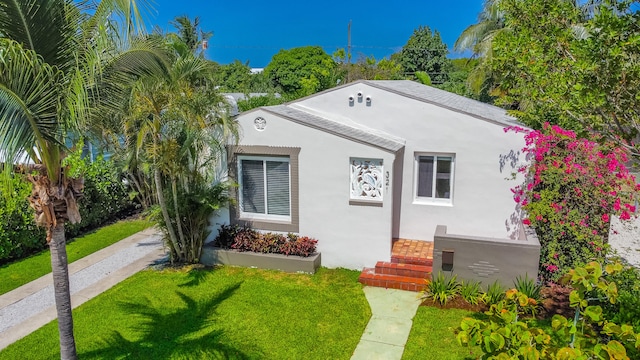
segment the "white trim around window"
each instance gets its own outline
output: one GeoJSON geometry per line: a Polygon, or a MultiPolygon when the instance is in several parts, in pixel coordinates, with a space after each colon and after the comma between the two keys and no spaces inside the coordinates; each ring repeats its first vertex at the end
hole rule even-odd
{"type": "Polygon", "coordinates": [[[447,153],[421,153],[415,153],[414,160],[414,185],[413,189],[414,199],[414,204],[438,205],[453,206],[454,172],[455,174],[455,154],[447,153]]]}
{"type": "Polygon", "coordinates": [[[237,159],[238,173],[238,204],[241,218],[251,220],[263,220],[291,222],[291,177],[290,160],[288,156],[260,156],[238,155],[237,159]]]}

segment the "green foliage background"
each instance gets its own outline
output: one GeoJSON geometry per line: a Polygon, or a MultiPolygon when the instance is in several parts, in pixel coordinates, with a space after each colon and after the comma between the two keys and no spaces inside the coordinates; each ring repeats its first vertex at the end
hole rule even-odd
{"type": "MultiPolygon", "coordinates": [[[[66,228],[67,237],[74,237],[105,223],[125,211],[133,209],[135,205],[130,199],[128,186],[122,181],[122,177],[115,164],[100,157],[92,163],[86,158],[81,158],[80,151],[69,156],[68,161],[77,175],[84,173],[84,196],[80,201],[79,209],[82,217],[82,222],[75,225],[68,224],[66,228]]],[[[4,183],[0,185],[0,192],[12,191],[12,197],[0,196],[0,265],[25,257],[47,247],[44,229],[36,226],[33,215],[33,211],[29,206],[26,198],[31,194],[31,184],[18,174],[11,179],[11,185],[4,183]]]]}

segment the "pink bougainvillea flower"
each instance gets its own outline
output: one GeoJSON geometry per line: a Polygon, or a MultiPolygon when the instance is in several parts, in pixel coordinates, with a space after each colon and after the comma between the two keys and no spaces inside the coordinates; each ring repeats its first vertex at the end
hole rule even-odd
{"type": "Polygon", "coordinates": [[[617,198],[614,203],[614,210],[619,211],[621,208],[620,204],[620,200],[621,199],[617,198]]]}
{"type": "Polygon", "coordinates": [[[628,220],[630,219],[630,215],[627,211],[623,211],[621,215],[620,214],[620,219],[624,220],[628,220]]]}
{"type": "Polygon", "coordinates": [[[554,272],[558,270],[558,266],[551,264],[552,265],[548,265],[546,269],[551,272],[554,272]]]}
{"type": "Polygon", "coordinates": [[[609,215],[607,214],[603,214],[602,217],[602,221],[605,222],[609,222],[610,218],[609,220],[609,215]]]}
{"type": "Polygon", "coordinates": [[[530,225],[531,223],[532,222],[528,219],[524,219],[523,218],[522,223],[526,225],[530,225]]]}

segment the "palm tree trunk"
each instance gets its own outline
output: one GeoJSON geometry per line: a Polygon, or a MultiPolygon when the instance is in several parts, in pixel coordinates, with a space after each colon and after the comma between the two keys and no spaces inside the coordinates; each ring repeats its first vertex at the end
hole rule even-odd
{"type": "Polygon", "coordinates": [[[72,307],[71,305],[67,255],[66,250],[65,228],[64,223],[61,219],[53,229],[48,230],[51,234],[50,249],[51,261],[56,307],[57,312],[60,341],[60,349],[61,359],[66,360],[76,360],[77,356],[73,331],[72,307]]]}
{"type": "MultiPolygon", "coordinates": [[[[176,224],[178,231],[179,238],[180,244],[183,244],[182,248],[185,248],[187,243],[183,232],[179,209],[177,190],[177,186],[175,177],[172,177],[171,181],[172,187],[172,191],[174,207],[175,214],[176,224]]],[[[186,256],[179,260],[191,262],[191,260],[186,258],[186,256]]]]}
{"type": "Polygon", "coordinates": [[[127,173],[127,180],[131,181],[135,190],[137,193],[136,197],[140,202],[144,210],[148,209],[149,204],[147,199],[147,195],[142,188],[136,177],[133,173],[127,173]]]}
{"type": "Polygon", "coordinates": [[[179,246],[176,234],[174,229],[167,209],[167,205],[162,191],[161,182],[161,176],[160,171],[157,167],[154,171],[154,177],[158,201],[158,205],[160,206],[162,213],[166,226],[170,241],[173,247],[175,252],[179,258],[182,258],[182,251],[179,246]]]}

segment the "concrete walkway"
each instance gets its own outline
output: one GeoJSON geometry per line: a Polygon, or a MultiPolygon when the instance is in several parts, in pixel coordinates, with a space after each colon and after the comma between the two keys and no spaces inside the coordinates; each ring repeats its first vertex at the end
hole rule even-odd
{"type": "MultiPolygon", "coordinates": [[[[165,256],[162,244],[161,235],[156,229],[150,228],[133,235],[83,258],[69,265],[69,269],[72,307],[75,308],[110,288],[165,256]]],[[[8,293],[0,295],[0,350],[38,329],[53,320],[57,318],[52,281],[52,275],[48,274],[8,293]]]]}
{"type": "Polygon", "coordinates": [[[419,293],[399,290],[366,286],[363,290],[370,305],[372,316],[351,358],[353,360],[373,360],[377,359],[384,360],[390,360],[401,359],[412,325],[412,320],[420,303],[419,293]]]}

